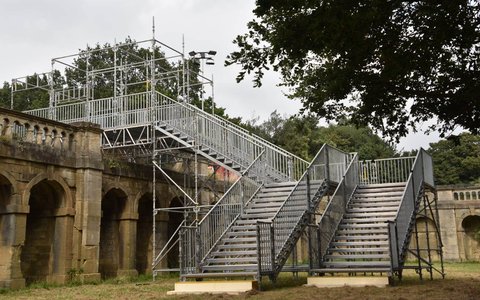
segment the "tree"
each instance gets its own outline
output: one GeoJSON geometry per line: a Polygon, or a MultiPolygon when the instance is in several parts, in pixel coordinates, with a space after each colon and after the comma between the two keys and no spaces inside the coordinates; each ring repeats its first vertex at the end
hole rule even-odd
{"type": "Polygon", "coordinates": [[[450,138],[441,140],[436,143],[431,143],[428,152],[432,155],[434,166],[435,179],[437,184],[458,184],[462,183],[467,184],[476,183],[480,183],[480,136],[467,133],[463,133],[457,136],[451,136],[450,138]]]}
{"type": "Polygon", "coordinates": [[[246,74],[254,73],[254,86],[260,86],[264,72],[270,68],[281,73],[284,85],[292,89],[290,97],[300,99],[304,110],[313,112],[329,120],[337,120],[348,117],[357,125],[369,125],[396,140],[405,135],[419,123],[436,117],[439,123],[428,128],[444,134],[459,125],[474,133],[480,133],[480,28],[480,2],[471,0],[435,1],[369,1],[257,0],[254,12],[256,18],[248,23],[249,31],[233,40],[239,49],[227,56],[226,65],[239,64],[242,69],[236,81],[244,80],[246,74]]]}
{"type": "Polygon", "coordinates": [[[275,111],[274,111],[268,120],[258,125],[254,126],[254,132],[275,144],[307,160],[311,160],[320,149],[323,144],[326,143],[343,151],[350,152],[358,152],[360,159],[375,159],[379,158],[392,157],[396,155],[395,148],[375,134],[367,127],[357,128],[344,120],[342,124],[325,127],[319,126],[318,118],[311,115],[301,116],[283,117],[275,111]]]}

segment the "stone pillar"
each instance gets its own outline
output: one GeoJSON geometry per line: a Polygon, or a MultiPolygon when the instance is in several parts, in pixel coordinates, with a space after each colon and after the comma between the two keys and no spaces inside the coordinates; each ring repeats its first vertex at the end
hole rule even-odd
{"type": "Polygon", "coordinates": [[[62,207],[57,210],[55,217],[55,231],[53,249],[51,272],[47,279],[47,282],[58,283],[62,284],[67,282],[69,278],[68,272],[72,269],[72,241],[73,217],[75,214],[74,208],[62,207]]]}
{"type": "Polygon", "coordinates": [[[74,141],[69,141],[75,143],[75,149],[70,149],[76,153],[77,168],[76,181],[76,203],[75,228],[81,228],[77,235],[82,239],[74,241],[75,257],[76,262],[73,266],[77,266],[81,273],[80,278],[84,281],[95,281],[100,280],[100,273],[98,272],[99,258],[100,227],[101,215],[102,185],[102,179],[103,163],[101,149],[101,137],[102,131],[98,125],[82,122],[74,124],[80,129],[76,132],[74,141]]]}
{"type": "MultiPolygon", "coordinates": [[[[0,288],[8,288],[15,289],[25,287],[25,282],[21,271],[20,260],[21,250],[25,240],[26,224],[26,217],[29,211],[28,206],[23,206],[15,204],[11,204],[6,206],[6,210],[2,215],[2,229],[0,241],[0,288]]],[[[20,203],[18,195],[13,195],[11,201],[13,203],[20,203]]]]}
{"type": "Polygon", "coordinates": [[[120,234],[119,239],[119,245],[120,249],[119,254],[119,269],[117,273],[118,277],[125,276],[129,277],[138,275],[135,264],[136,254],[136,229],[138,214],[125,213],[119,221],[119,230],[120,234]]]}
{"type": "Polygon", "coordinates": [[[446,209],[439,209],[438,214],[439,212],[440,231],[443,244],[443,254],[444,260],[449,261],[456,261],[460,260],[458,239],[457,238],[457,227],[455,215],[455,210],[452,208],[448,208],[446,209]]]}

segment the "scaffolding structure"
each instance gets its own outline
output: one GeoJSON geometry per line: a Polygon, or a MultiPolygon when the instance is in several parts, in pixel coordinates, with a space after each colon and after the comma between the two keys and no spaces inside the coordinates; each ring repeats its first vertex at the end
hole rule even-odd
{"type": "Polygon", "coordinates": [[[209,65],[216,51],[202,52],[190,52],[190,57],[186,58],[184,41],[181,52],[155,38],[155,24],[152,28],[152,38],[138,42],[128,38],[123,42],[110,45],[90,47],[75,54],[52,58],[50,71],[12,79],[11,83],[11,109],[18,109],[17,101],[23,92],[28,97],[28,92],[37,91],[49,101],[44,103],[45,107],[26,111],[30,114],[67,123],[88,122],[99,124],[103,130],[102,141],[103,152],[107,158],[152,165],[152,210],[153,214],[152,243],[152,266],[154,278],[159,272],[179,270],[169,267],[163,262],[167,254],[178,242],[178,231],[180,226],[196,222],[212,206],[208,203],[203,203],[200,198],[200,190],[209,190],[213,196],[212,202],[217,201],[229,186],[228,172],[237,172],[231,169],[224,173],[223,182],[219,184],[216,175],[220,165],[210,162],[208,167],[213,170],[207,174],[200,174],[199,164],[205,165],[207,160],[199,156],[195,143],[186,144],[159,133],[157,121],[158,115],[158,107],[172,99],[181,103],[190,103],[195,99],[200,100],[203,111],[205,88],[211,89],[212,113],[214,113],[213,80],[204,76],[199,60],[206,58],[209,65]],[[162,249],[156,244],[159,238],[155,220],[158,214],[172,213],[182,215],[183,220],[162,249]],[[163,178],[181,201],[181,206],[160,208],[156,193],[156,186],[159,178],[163,178]],[[171,177],[164,166],[179,166],[183,174],[183,182],[179,183],[171,177]]]}
{"type": "MultiPolygon", "coordinates": [[[[137,163],[152,165],[152,272],[154,277],[161,272],[179,270],[176,266],[168,266],[168,253],[177,247],[181,228],[195,227],[215,203],[237,183],[238,194],[230,195],[231,203],[221,204],[222,209],[236,208],[236,217],[241,216],[245,203],[238,200],[244,196],[244,181],[253,180],[243,176],[254,165],[256,174],[252,176],[260,188],[266,182],[296,182],[300,192],[303,174],[315,173],[315,164],[307,162],[231,123],[204,111],[203,101],[200,109],[190,105],[195,100],[203,100],[204,87],[209,86],[212,90],[212,113],[214,113],[213,90],[213,80],[206,77],[200,72],[200,65],[192,65],[192,60],[205,58],[215,51],[189,53],[191,59],[186,58],[184,44],[180,52],[157,40],[153,25],[152,38],[138,42],[130,40],[110,46],[89,48],[76,54],[53,58],[50,72],[12,79],[11,107],[15,108],[16,95],[37,89],[47,96],[45,107],[26,111],[30,114],[66,123],[87,122],[99,124],[102,129],[102,147],[106,157],[119,158],[137,163]],[[157,216],[163,214],[178,214],[182,220],[163,246],[158,243],[157,216]],[[170,207],[160,207],[156,193],[160,178],[169,185],[179,203],[170,207]],[[173,178],[168,170],[175,169],[184,176],[173,178]],[[212,198],[207,201],[201,196],[204,190],[210,191],[212,198]],[[218,170],[224,170],[222,178],[218,178],[218,170]],[[210,172],[206,172],[206,162],[209,162],[210,172]],[[228,174],[234,174],[235,184],[228,174]]],[[[435,246],[431,246],[429,239],[429,228],[426,223],[427,239],[426,250],[419,247],[418,228],[413,231],[417,249],[409,251],[417,258],[417,264],[412,267],[422,276],[422,270],[427,270],[432,278],[432,253],[437,252],[441,256],[441,241],[435,246]]],[[[382,159],[362,165],[358,171],[351,171],[352,176],[358,176],[361,185],[366,173],[371,183],[379,183],[382,179],[378,170],[382,168],[382,159]]],[[[432,200],[424,196],[422,205],[417,214],[433,221],[436,234],[440,239],[435,195],[432,200]]],[[[334,161],[336,149],[325,151],[325,161],[317,163],[333,173],[335,165],[345,166],[350,161],[348,153],[337,154],[339,162],[334,161]]],[[[298,256],[293,244],[291,252],[282,253],[284,262],[291,256],[292,265],[282,270],[295,273],[312,268],[298,263],[298,256]]],[[[223,219],[224,211],[219,209],[213,216],[212,226],[206,221],[205,229],[223,224],[220,234],[232,224],[223,219]]],[[[294,197],[289,196],[290,202],[282,207],[286,216],[291,217],[288,204],[295,208],[294,197]]],[[[402,166],[402,173],[406,178],[412,170],[402,166]]],[[[302,225],[311,226],[311,220],[302,218],[302,225]]],[[[286,224],[280,217],[276,222],[280,226],[286,224]]],[[[189,243],[194,253],[197,241],[189,243]]],[[[310,176],[305,176],[306,186],[310,185],[310,176]]],[[[329,190],[322,185],[322,196],[329,190]]],[[[337,175],[341,178],[345,171],[344,167],[337,175]]],[[[309,260],[313,257],[313,250],[309,249],[309,260]]],[[[191,234],[192,242],[200,236],[191,234]]],[[[443,275],[443,268],[437,271],[443,275]]],[[[332,182],[340,184],[340,179],[332,182]]],[[[196,265],[200,259],[195,258],[196,265]]]]}

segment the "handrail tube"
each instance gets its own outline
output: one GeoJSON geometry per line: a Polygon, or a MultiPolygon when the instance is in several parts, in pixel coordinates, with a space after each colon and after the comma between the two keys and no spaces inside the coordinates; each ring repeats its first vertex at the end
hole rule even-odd
{"type": "Polygon", "coordinates": [[[394,234],[390,228],[389,238],[391,253],[391,267],[393,271],[400,268],[400,264],[403,264],[406,249],[408,249],[408,239],[412,224],[415,222],[415,212],[418,208],[420,198],[423,192],[425,184],[434,187],[433,176],[433,170],[431,161],[431,157],[424,149],[420,149],[416,156],[402,196],[401,202],[397,210],[394,221],[389,226],[395,229],[394,234]]]}
{"type": "MultiPolygon", "coordinates": [[[[265,246],[265,241],[259,240],[264,243],[258,244],[259,252],[267,257],[259,258],[260,268],[270,272],[275,276],[280,270],[287,257],[288,247],[295,243],[291,239],[295,239],[295,235],[298,229],[298,226],[314,206],[311,202],[314,200],[310,196],[317,193],[319,189],[323,188],[328,176],[328,165],[330,165],[328,158],[328,152],[333,149],[339,151],[339,150],[324,144],[309,165],[307,169],[303,174],[300,179],[269,223],[270,225],[270,231],[275,233],[275,237],[271,239],[265,246]],[[312,192],[312,188],[310,179],[311,175],[319,175],[315,179],[321,184],[312,192]],[[314,166],[324,165],[323,173],[319,174],[315,174],[314,166]],[[270,247],[272,252],[271,254],[262,252],[262,247],[270,247]],[[298,200],[303,198],[307,199],[302,204],[298,205],[298,200]],[[266,263],[272,260],[271,267],[266,263]]],[[[348,154],[343,152],[338,152],[343,154],[342,162],[346,163],[348,154]]],[[[257,222],[257,230],[262,231],[261,226],[265,226],[263,222],[257,222]]]]}

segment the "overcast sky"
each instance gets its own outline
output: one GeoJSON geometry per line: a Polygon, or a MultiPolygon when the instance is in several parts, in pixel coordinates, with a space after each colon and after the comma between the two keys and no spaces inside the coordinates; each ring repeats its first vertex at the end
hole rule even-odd
{"type": "MultiPolygon", "coordinates": [[[[221,106],[226,108],[229,115],[242,117],[248,119],[259,116],[261,120],[266,120],[273,110],[289,115],[297,113],[301,105],[298,101],[287,99],[280,88],[276,86],[279,82],[278,76],[272,73],[266,76],[262,88],[253,88],[250,80],[237,84],[235,80],[238,67],[224,67],[225,57],[236,48],[232,41],[236,35],[246,32],[246,24],[253,16],[254,0],[75,0],[1,0],[0,13],[0,81],[9,81],[13,78],[49,71],[52,58],[75,53],[89,45],[108,43],[113,44],[115,40],[122,41],[128,36],[138,41],[151,38],[152,34],[152,17],[155,17],[157,39],[179,50],[182,48],[182,35],[185,35],[185,52],[216,50],[215,65],[205,67],[205,73],[209,78],[213,73],[215,85],[215,101],[221,106]]],[[[439,140],[437,135],[416,134],[403,139],[397,149],[407,150],[420,147],[428,148],[428,143],[439,140]]]]}

